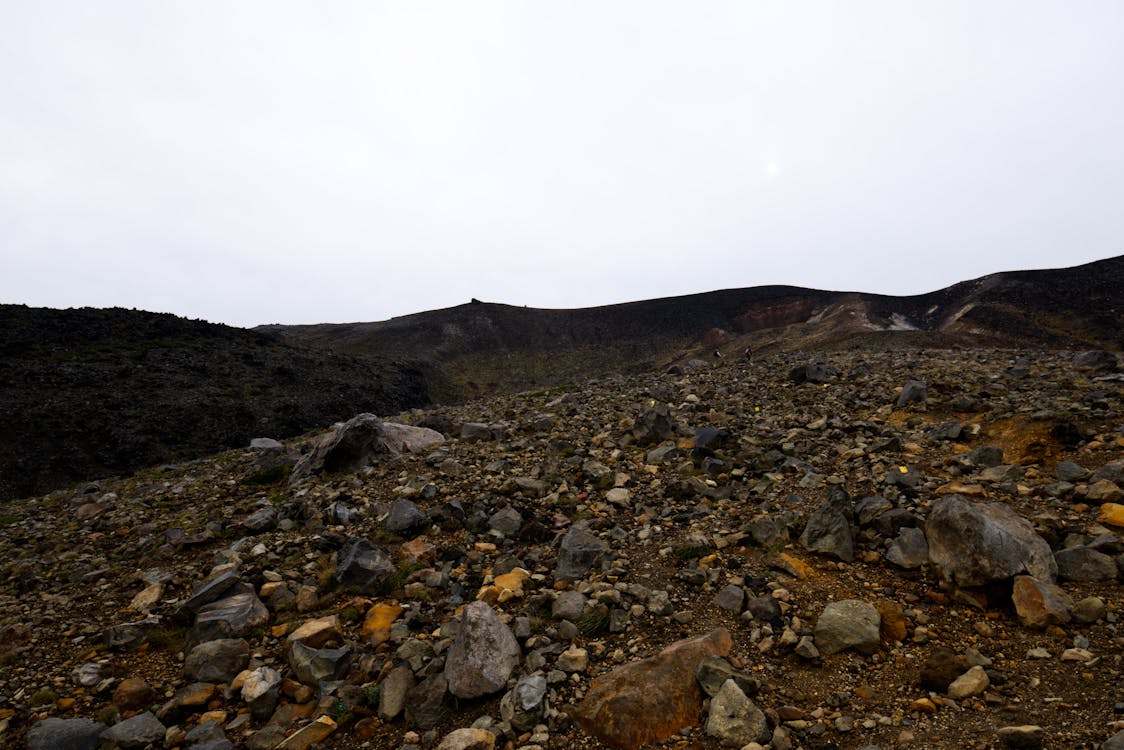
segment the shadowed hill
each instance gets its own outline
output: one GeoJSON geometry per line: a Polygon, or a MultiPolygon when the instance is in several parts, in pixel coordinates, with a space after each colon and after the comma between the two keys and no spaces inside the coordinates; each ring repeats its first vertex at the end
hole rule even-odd
{"type": "Polygon", "coordinates": [[[351,357],[285,345],[264,334],[167,315],[117,309],[54,310],[0,305],[0,402],[4,407],[0,426],[0,499],[45,492],[60,485],[239,446],[256,436],[289,437],[365,410],[386,413],[426,403],[428,398],[420,371],[388,359],[351,357]]]}
{"type": "Polygon", "coordinates": [[[1124,343],[1120,319],[1124,304],[1124,260],[1123,256],[1071,268],[994,274],[923,295],[900,297],[775,286],[735,289],[592,308],[569,310],[534,309],[478,302],[376,322],[298,326],[264,326],[259,329],[289,342],[360,356],[378,352],[416,361],[426,370],[435,399],[455,400],[488,392],[554,385],[604,373],[636,371],[719,350],[730,356],[746,345],[793,350],[851,347],[939,346],[963,345],[1120,348],[1124,343]]]}

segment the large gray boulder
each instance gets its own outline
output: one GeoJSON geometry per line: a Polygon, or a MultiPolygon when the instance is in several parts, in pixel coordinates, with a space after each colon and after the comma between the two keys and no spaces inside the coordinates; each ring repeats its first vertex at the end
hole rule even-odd
{"type": "Polygon", "coordinates": [[[947,495],[934,502],[925,525],[925,535],[928,542],[930,558],[944,578],[959,586],[979,586],[1025,573],[1041,581],[1054,582],[1058,570],[1052,552],[1046,541],[1036,533],[1030,523],[1005,504],[993,503],[973,503],[959,495],[947,495]]]}
{"type": "Polygon", "coordinates": [[[373,457],[381,455],[393,455],[399,452],[395,445],[401,445],[402,441],[391,436],[384,427],[383,423],[375,414],[363,413],[344,423],[336,425],[328,432],[318,438],[313,446],[294,466],[290,479],[290,484],[295,484],[316,473],[331,473],[355,470],[368,465],[373,457]]]}
{"type": "Polygon", "coordinates": [[[64,719],[52,717],[35,724],[28,732],[26,738],[28,750],[97,750],[100,744],[101,735],[107,728],[105,724],[85,718],[64,719]]]}
{"type": "Polygon", "coordinates": [[[444,673],[449,691],[458,698],[473,698],[494,693],[504,688],[508,679],[520,662],[521,652],[518,642],[509,627],[501,621],[492,608],[484,601],[476,601],[464,607],[459,630],[447,656],[444,673]]]}

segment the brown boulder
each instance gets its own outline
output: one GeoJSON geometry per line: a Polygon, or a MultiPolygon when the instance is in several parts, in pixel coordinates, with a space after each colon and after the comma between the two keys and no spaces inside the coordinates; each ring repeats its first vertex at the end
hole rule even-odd
{"type": "Polygon", "coordinates": [[[696,667],[705,657],[729,655],[732,645],[730,633],[723,627],[709,633],[672,643],[655,656],[621,666],[594,680],[586,697],[572,712],[575,722],[586,732],[613,746],[629,750],[670,737],[683,728],[697,724],[702,710],[703,694],[694,676],[696,667]]]}

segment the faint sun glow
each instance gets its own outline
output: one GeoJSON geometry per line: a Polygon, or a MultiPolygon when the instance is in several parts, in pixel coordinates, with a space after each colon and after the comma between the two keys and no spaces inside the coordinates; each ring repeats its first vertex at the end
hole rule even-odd
{"type": "Polygon", "coordinates": [[[779,165],[775,162],[768,162],[765,167],[765,173],[770,176],[776,176],[779,172],[779,165]]]}

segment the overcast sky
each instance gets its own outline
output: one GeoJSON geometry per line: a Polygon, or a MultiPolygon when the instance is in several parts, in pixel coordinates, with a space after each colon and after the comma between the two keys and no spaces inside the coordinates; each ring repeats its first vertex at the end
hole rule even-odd
{"type": "Polygon", "coordinates": [[[270,2],[12,1],[0,5],[0,301],[55,307],[135,307],[238,325],[376,320],[480,299],[536,307],[580,307],[720,289],[778,283],[899,294],[920,293],[995,271],[1068,266],[1124,253],[1124,2],[1102,2],[675,2],[270,2]]]}

